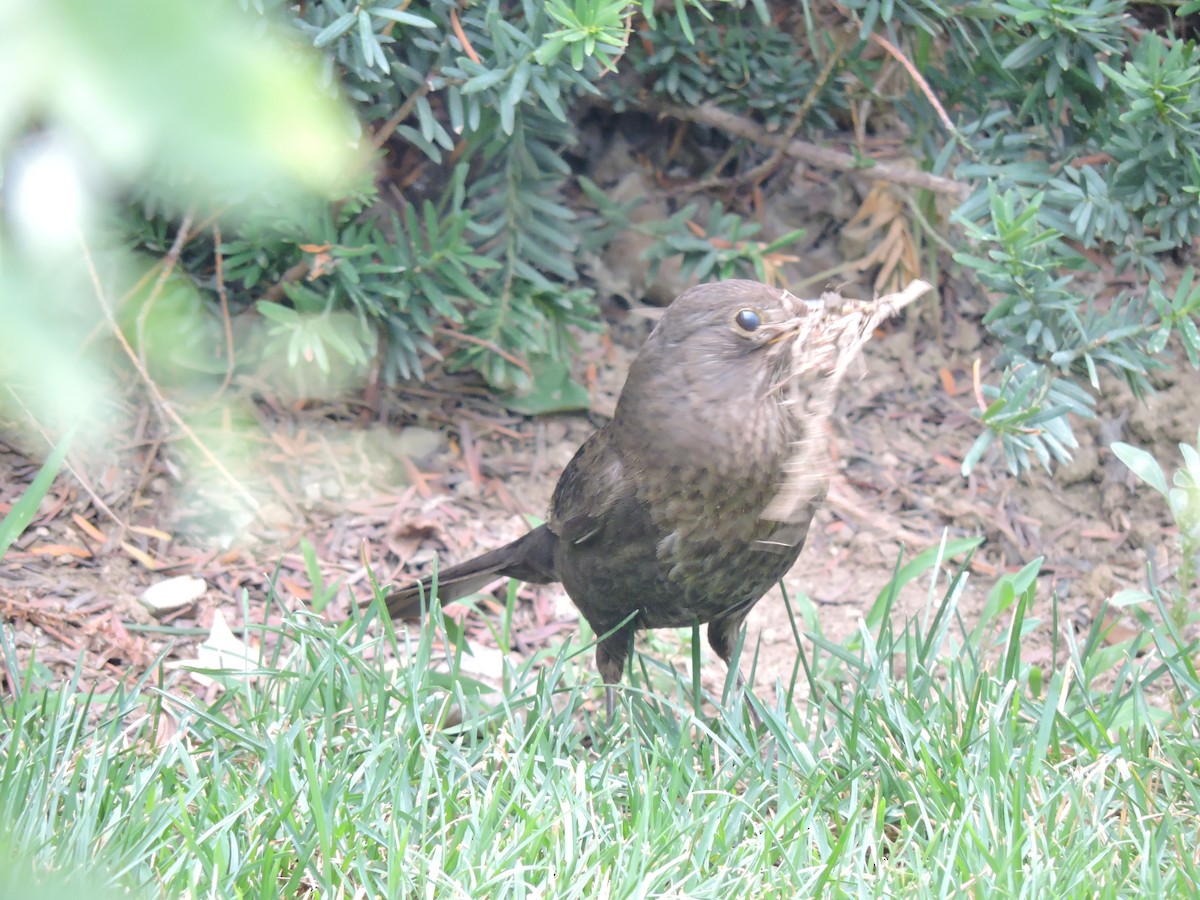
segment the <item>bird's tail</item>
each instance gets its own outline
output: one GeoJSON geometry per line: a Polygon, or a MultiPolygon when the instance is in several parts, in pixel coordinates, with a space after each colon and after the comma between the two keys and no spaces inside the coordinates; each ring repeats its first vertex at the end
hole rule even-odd
{"type": "MultiPolygon", "coordinates": [[[[453,602],[477,591],[496,578],[505,576],[531,583],[542,584],[558,581],[554,560],[557,536],[543,525],[509,544],[459,564],[440,570],[437,575],[437,599],[442,603],[453,602]]],[[[432,578],[427,577],[406,588],[390,593],[384,601],[391,618],[411,619],[420,617],[423,601],[426,606],[432,602],[432,578]]]]}

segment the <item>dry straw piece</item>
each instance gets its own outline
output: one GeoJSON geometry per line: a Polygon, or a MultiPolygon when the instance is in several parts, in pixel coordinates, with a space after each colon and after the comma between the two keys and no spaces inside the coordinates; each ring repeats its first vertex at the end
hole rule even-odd
{"type": "Polygon", "coordinates": [[[779,491],[761,515],[770,521],[791,522],[807,519],[806,506],[822,497],[833,469],[825,435],[826,425],[833,412],[837,390],[844,375],[874,331],[881,323],[933,288],[929,283],[916,279],[902,291],[867,301],[847,299],[834,292],[827,292],[815,301],[799,300],[808,310],[804,323],[794,343],[792,377],[780,388],[789,394],[786,404],[802,423],[802,437],[794,444],[794,452],[785,467],[785,477],[779,491]]]}

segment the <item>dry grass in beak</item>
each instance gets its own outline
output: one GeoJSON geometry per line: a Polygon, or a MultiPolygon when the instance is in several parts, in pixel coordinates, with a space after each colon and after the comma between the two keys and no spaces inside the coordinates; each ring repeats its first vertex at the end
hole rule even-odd
{"type": "Polygon", "coordinates": [[[800,301],[809,308],[793,333],[790,329],[771,339],[772,343],[787,334],[794,333],[792,378],[785,387],[791,394],[788,404],[802,423],[802,438],[795,443],[795,451],[785,467],[785,479],[776,496],[763,512],[763,517],[772,521],[789,522],[798,518],[832,475],[832,463],[824,435],[825,427],[833,411],[837,388],[851,362],[856,359],[877,326],[933,288],[927,282],[915,280],[902,291],[869,301],[849,300],[835,293],[826,293],[817,301],[800,301]],[[817,388],[807,396],[801,393],[800,384],[817,384],[817,388]]]}

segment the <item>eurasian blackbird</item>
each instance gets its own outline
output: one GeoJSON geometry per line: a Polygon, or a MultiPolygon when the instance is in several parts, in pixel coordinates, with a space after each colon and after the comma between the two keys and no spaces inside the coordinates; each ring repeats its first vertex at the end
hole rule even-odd
{"type": "MultiPolygon", "coordinates": [[[[695,286],[670,303],[632,364],[612,420],[583,443],[558,480],[546,523],[505,546],[438,572],[437,592],[442,603],[460,599],[502,575],[537,584],[560,582],[597,635],[596,664],[606,683],[609,713],[636,629],[707,625],[708,642],[728,665],[743,622],[752,607],[792,566],[801,551],[818,496],[787,523],[771,521],[761,515],[779,489],[801,425],[784,403],[789,393],[781,388],[792,371],[793,341],[806,313],[805,305],[790,294],[753,281],[737,280],[695,286]]],[[[386,606],[392,617],[413,617],[430,591],[429,578],[387,596],[386,606]]]]}

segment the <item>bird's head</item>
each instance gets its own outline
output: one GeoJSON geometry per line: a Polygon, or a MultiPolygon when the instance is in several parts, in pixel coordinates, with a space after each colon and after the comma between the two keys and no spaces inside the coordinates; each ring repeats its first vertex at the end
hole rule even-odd
{"type": "Polygon", "coordinates": [[[760,388],[769,388],[788,372],[793,340],[809,311],[809,305],[785,291],[755,281],[733,280],[699,285],[684,292],[669,305],[644,346],[635,366],[668,376],[673,373],[685,383],[728,379],[731,391],[739,380],[760,388]]]}

